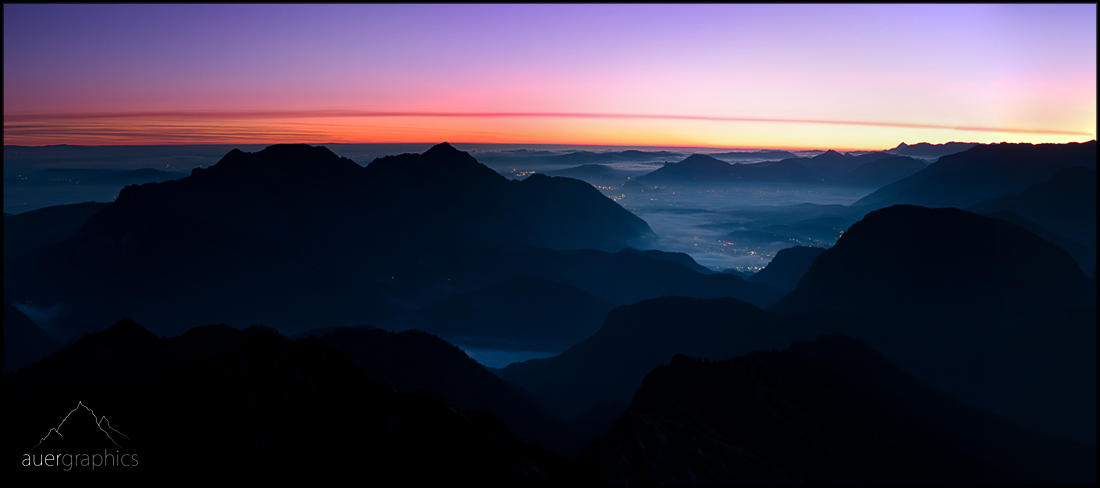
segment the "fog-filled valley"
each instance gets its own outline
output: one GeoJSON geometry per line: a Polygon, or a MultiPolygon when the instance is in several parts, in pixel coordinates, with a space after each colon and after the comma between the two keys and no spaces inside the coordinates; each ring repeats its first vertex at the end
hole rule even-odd
{"type": "MultiPolygon", "coordinates": [[[[121,481],[149,481],[203,455],[218,459],[181,476],[292,479],[368,470],[408,481],[512,483],[957,482],[1096,482],[1096,142],[1067,144],[908,144],[872,151],[472,144],[292,144],[265,146],[4,146],[5,414],[25,421],[8,432],[12,457],[43,443],[50,452],[90,447],[139,451],[148,470],[116,474],[121,481]],[[69,445],[66,428],[46,434],[79,405],[103,415],[128,439],[69,445]],[[311,450],[349,436],[359,439],[363,452],[332,454],[311,450]]],[[[28,481],[85,479],[33,472],[28,481]]]]}

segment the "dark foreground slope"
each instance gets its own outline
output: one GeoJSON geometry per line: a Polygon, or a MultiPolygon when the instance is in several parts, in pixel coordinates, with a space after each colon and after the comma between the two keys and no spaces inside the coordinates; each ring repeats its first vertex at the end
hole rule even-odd
{"type": "Polygon", "coordinates": [[[657,367],[647,375],[628,412],[586,450],[585,459],[597,480],[610,483],[887,483],[1090,483],[1096,480],[1095,448],[1044,437],[968,406],[905,373],[862,342],[835,333],[810,342],[796,342],[783,351],[760,351],[717,363],[676,355],[670,365],[657,367]]]}
{"type": "Polygon", "coordinates": [[[433,394],[396,392],[372,384],[346,356],[314,337],[291,341],[269,330],[254,328],[242,332],[222,327],[196,328],[183,336],[164,340],[126,319],[107,330],[85,337],[44,361],[5,378],[4,418],[19,420],[5,426],[7,474],[28,482],[56,480],[109,480],[155,482],[167,479],[196,481],[219,480],[262,482],[361,480],[380,483],[465,481],[476,483],[507,484],[550,481],[561,460],[512,436],[504,424],[487,412],[469,410],[459,413],[433,394]],[[61,423],[60,432],[72,432],[64,420],[79,404],[90,408],[99,417],[106,417],[117,441],[110,449],[137,457],[137,466],[77,467],[20,466],[23,456],[56,446],[51,439],[36,448],[40,440],[61,423]]]}
{"type": "Polygon", "coordinates": [[[759,348],[781,347],[792,340],[788,331],[773,314],[732,298],[701,299],[682,297],[661,297],[614,309],[608,315],[603,326],[596,334],[554,357],[511,364],[499,372],[502,377],[540,395],[545,407],[566,418],[573,418],[593,408],[601,402],[613,402],[625,406],[647,372],[669,360],[676,353],[719,359],[727,358],[759,348]]]}
{"type": "Polygon", "coordinates": [[[426,391],[435,394],[460,411],[468,409],[488,411],[503,421],[520,437],[557,452],[565,451],[570,442],[569,427],[562,419],[552,416],[527,397],[519,387],[498,377],[458,348],[430,334],[417,330],[412,330],[395,333],[371,327],[342,327],[326,331],[316,331],[317,336],[345,354],[364,374],[371,383],[391,387],[400,392],[426,391]]]}
{"type": "Polygon", "coordinates": [[[909,372],[974,406],[994,411],[1023,425],[1048,433],[1095,441],[1096,387],[1095,281],[1085,276],[1066,251],[1008,222],[952,208],[934,209],[912,206],[896,206],[872,212],[849,229],[834,247],[819,256],[793,291],[769,309],[786,315],[821,310],[838,310],[890,322],[890,327],[856,334],[909,372]]]}

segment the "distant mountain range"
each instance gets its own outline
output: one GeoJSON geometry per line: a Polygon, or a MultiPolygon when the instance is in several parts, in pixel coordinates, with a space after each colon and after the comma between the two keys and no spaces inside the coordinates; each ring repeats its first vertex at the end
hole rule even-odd
{"type": "Polygon", "coordinates": [[[908,145],[903,142],[896,147],[885,151],[894,154],[929,159],[936,159],[940,157],[964,151],[978,145],[978,143],[951,142],[940,144],[932,144],[924,142],[912,145],[908,145]]]}
{"type": "Polygon", "coordinates": [[[835,185],[880,186],[903,178],[923,169],[926,165],[920,161],[909,157],[897,156],[882,152],[864,154],[857,156],[847,155],[830,150],[811,158],[793,157],[781,160],[748,164],[736,163],[732,164],[716,159],[713,155],[695,154],[678,163],[668,163],[653,172],[632,179],[624,188],[642,187],[646,185],[704,185],[740,183],[777,183],[811,185],[831,184],[835,185]]]}
{"type": "Polygon", "coordinates": [[[852,204],[875,209],[898,204],[908,204],[932,207],[954,207],[965,208],[988,199],[1017,194],[1030,186],[1051,179],[1061,168],[1082,167],[1096,170],[1096,141],[1084,143],[1054,144],[1008,144],[978,145],[968,150],[944,156],[926,168],[898,181],[885,186],[852,204]]]}
{"type": "Polygon", "coordinates": [[[53,186],[76,185],[118,185],[139,184],[151,182],[159,182],[186,177],[184,173],[160,170],[148,168],[129,170],[96,169],[82,168],[48,168],[27,173],[15,181],[7,181],[6,183],[18,186],[53,186]]]}
{"type": "Polygon", "coordinates": [[[779,160],[797,157],[796,155],[788,151],[782,150],[760,150],[756,151],[735,151],[719,153],[709,153],[708,155],[714,158],[731,161],[736,160],[756,159],[779,160]]]}

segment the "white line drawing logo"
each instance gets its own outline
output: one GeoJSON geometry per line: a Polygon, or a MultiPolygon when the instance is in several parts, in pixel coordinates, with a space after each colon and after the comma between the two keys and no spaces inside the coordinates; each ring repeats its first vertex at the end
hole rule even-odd
{"type": "Polygon", "coordinates": [[[98,417],[91,408],[83,405],[82,401],[78,401],[78,405],[68,413],[58,426],[50,429],[47,434],[35,446],[32,450],[36,449],[40,445],[52,434],[56,434],[61,437],[60,429],[72,414],[82,408],[88,411],[96,420],[96,425],[107,437],[113,444],[121,450],[124,450],[110,433],[113,432],[129,440],[129,437],[115,429],[111,426],[106,416],[98,417]]]}

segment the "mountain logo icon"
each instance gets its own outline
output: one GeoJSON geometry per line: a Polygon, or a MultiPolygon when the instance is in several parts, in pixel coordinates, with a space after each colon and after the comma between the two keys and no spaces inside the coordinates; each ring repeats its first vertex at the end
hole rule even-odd
{"type": "Polygon", "coordinates": [[[106,416],[98,417],[91,408],[78,401],[77,406],[68,413],[57,426],[50,429],[45,436],[41,438],[32,450],[52,448],[62,445],[68,447],[99,447],[116,450],[125,451],[123,444],[128,441],[129,437],[112,427],[106,416]]]}

